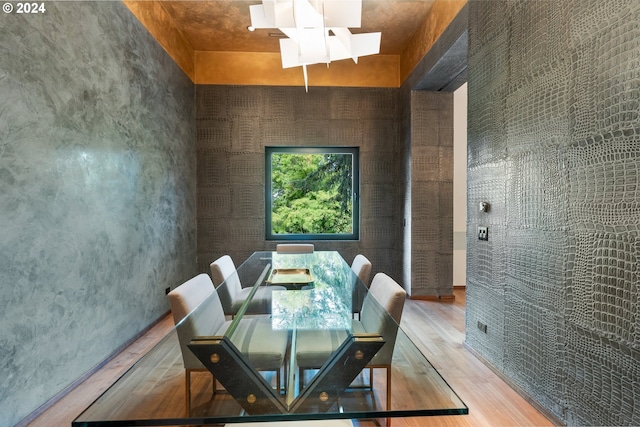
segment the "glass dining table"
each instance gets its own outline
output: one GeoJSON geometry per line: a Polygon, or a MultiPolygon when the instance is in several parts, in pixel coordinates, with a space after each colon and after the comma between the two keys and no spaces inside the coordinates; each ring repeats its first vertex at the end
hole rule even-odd
{"type": "MultiPolygon", "coordinates": [[[[254,253],[237,268],[235,279],[250,290],[248,297],[234,316],[227,315],[226,329],[217,335],[188,337],[188,350],[180,346],[179,332],[184,337],[184,328],[205,310],[212,310],[210,305],[197,307],[72,422],[72,426],[134,426],[213,425],[253,422],[318,419],[370,419],[468,414],[468,408],[404,332],[383,309],[378,311],[385,322],[394,322],[397,333],[391,338],[375,331],[355,327],[364,300],[368,298],[368,304],[380,305],[337,251],[318,251],[308,254],[279,254],[268,250],[254,253]],[[268,325],[256,338],[269,343],[271,334],[285,337],[286,348],[277,382],[275,373],[254,369],[239,340],[246,340],[248,335],[238,332],[252,318],[268,325]],[[297,363],[297,336],[311,332],[333,340],[334,344],[314,369],[301,370],[297,363]],[[386,340],[395,339],[389,375],[374,375],[368,364],[386,340]],[[185,403],[183,351],[192,351],[206,368],[191,382],[189,405],[185,403]],[[270,313],[255,314],[250,311],[251,299],[264,287],[270,287],[270,313]]],[[[215,288],[218,293],[224,283],[215,288]]]]}

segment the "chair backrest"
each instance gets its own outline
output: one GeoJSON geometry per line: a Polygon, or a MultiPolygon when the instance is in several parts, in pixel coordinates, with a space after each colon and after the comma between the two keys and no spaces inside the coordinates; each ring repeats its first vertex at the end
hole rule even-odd
{"type": "Polygon", "coordinates": [[[369,281],[372,267],[372,263],[362,254],[358,254],[354,259],[351,266],[351,270],[355,273],[363,284],[367,287],[369,287],[369,281]]]}
{"type": "Polygon", "coordinates": [[[377,332],[381,334],[385,341],[385,345],[381,348],[371,361],[369,365],[386,365],[390,364],[395,344],[398,328],[401,318],[406,297],[406,291],[390,277],[383,273],[377,273],[373,279],[368,293],[365,297],[361,313],[361,322],[366,332],[377,332]]]}
{"type": "Polygon", "coordinates": [[[211,277],[214,287],[218,288],[218,294],[221,301],[222,305],[227,312],[230,311],[234,300],[238,295],[241,292],[242,286],[237,273],[236,267],[232,259],[229,255],[224,255],[210,264],[211,277]],[[224,282],[224,286],[218,286],[224,282]]]}
{"type": "Polygon", "coordinates": [[[190,369],[205,368],[187,346],[194,336],[208,336],[213,335],[221,328],[225,321],[223,309],[210,277],[206,274],[199,274],[171,291],[168,296],[172,314],[176,325],[185,368],[190,369]]]}
{"type": "Polygon", "coordinates": [[[288,253],[314,253],[314,244],[304,243],[297,243],[295,244],[277,244],[276,249],[277,253],[285,254],[288,253]]]}

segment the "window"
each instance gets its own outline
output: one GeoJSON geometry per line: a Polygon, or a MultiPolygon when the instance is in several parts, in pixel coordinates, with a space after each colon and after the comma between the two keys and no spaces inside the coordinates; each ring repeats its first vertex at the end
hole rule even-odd
{"type": "Polygon", "coordinates": [[[265,160],[265,202],[266,240],[357,240],[359,236],[359,152],[357,147],[266,147],[265,160]]]}

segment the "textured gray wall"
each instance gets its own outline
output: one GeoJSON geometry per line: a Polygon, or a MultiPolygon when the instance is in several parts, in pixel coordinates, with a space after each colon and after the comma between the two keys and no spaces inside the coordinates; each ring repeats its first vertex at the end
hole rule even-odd
{"type": "Polygon", "coordinates": [[[451,296],[453,292],[453,93],[447,92],[412,91],[411,96],[411,133],[410,162],[411,189],[410,193],[411,205],[411,224],[410,228],[411,242],[410,254],[411,258],[411,293],[412,297],[431,296],[451,296]]]}
{"type": "Polygon", "coordinates": [[[236,263],[240,263],[256,250],[272,250],[276,242],[264,240],[264,145],[294,145],[299,146],[332,145],[360,146],[361,219],[361,241],[314,241],[317,250],[337,249],[349,263],[357,253],[363,253],[373,262],[373,272],[384,271],[401,282],[401,194],[397,189],[402,187],[398,131],[398,105],[396,89],[310,88],[308,93],[299,87],[198,86],[196,91],[198,174],[198,257],[200,270],[207,272],[209,263],[223,254],[230,254],[236,263]]]}
{"type": "Polygon", "coordinates": [[[1,14],[0,21],[0,297],[0,426],[11,426],[43,404],[168,310],[164,288],[175,285],[196,273],[194,86],[120,2],[46,2],[47,13],[40,15],[1,14]]]}
{"type": "Polygon", "coordinates": [[[633,0],[569,0],[558,1],[474,1],[469,4],[468,206],[487,200],[493,205],[487,215],[468,209],[467,343],[544,406],[571,425],[640,425],[640,314],[638,310],[638,265],[640,250],[640,62],[640,2],[633,0]],[[475,236],[477,225],[489,226],[489,242],[479,242],[475,236]],[[486,335],[477,329],[477,320],[489,325],[486,335]]]}
{"type": "Polygon", "coordinates": [[[399,88],[400,109],[401,181],[404,186],[397,188],[403,208],[402,214],[406,225],[401,231],[403,245],[401,253],[403,281],[412,285],[408,291],[415,297],[428,297],[449,296],[453,294],[453,115],[452,93],[465,82],[468,6],[465,5],[399,88]]]}

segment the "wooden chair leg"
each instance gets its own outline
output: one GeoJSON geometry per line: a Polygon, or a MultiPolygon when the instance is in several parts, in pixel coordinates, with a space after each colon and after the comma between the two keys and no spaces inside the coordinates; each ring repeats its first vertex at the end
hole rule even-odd
{"type": "MultiPolygon", "coordinates": [[[[386,379],[387,383],[387,405],[386,410],[389,411],[391,410],[391,367],[389,364],[387,367],[386,365],[387,377],[386,379]]],[[[387,418],[387,427],[390,427],[390,418],[387,418]]]]}
{"type": "Polygon", "coordinates": [[[374,372],[373,367],[369,367],[370,385],[371,390],[373,391],[373,376],[374,372]]]}
{"type": "Polygon", "coordinates": [[[289,363],[286,361],[285,361],[283,369],[284,378],[283,381],[283,390],[285,393],[286,395],[287,386],[288,388],[289,374],[289,370],[288,372],[289,366],[288,368],[289,363]]]}
{"type": "MultiPolygon", "coordinates": [[[[386,410],[389,411],[391,410],[391,365],[376,365],[375,367],[382,368],[386,369],[386,380],[387,384],[386,395],[386,410]]],[[[368,366],[369,371],[370,383],[370,388],[373,393],[374,386],[374,366],[368,366]]],[[[386,423],[387,427],[389,427],[391,422],[391,418],[386,418],[386,423]]],[[[378,424],[378,421],[375,422],[378,424]]]]}
{"type": "Polygon", "coordinates": [[[387,373],[387,379],[386,377],[387,383],[387,411],[390,411],[391,407],[391,367],[387,365],[386,369],[387,373]]]}
{"type": "MultiPolygon", "coordinates": [[[[191,417],[191,376],[192,372],[197,371],[206,371],[202,369],[185,369],[185,401],[186,413],[187,417],[191,417]]],[[[217,384],[215,376],[212,373],[212,399],[217,391],[217,384]]]]}
{"type": "Polygon", "coordinates": [[[191,398],[190,388],[191,384],[191,370],[189,369],[185,369],[185,389],[186,403],[185,401],[186,415],[188,417],[190,417],[191,411],[190,412],[191,406],[190,408],[191,398]]]}

